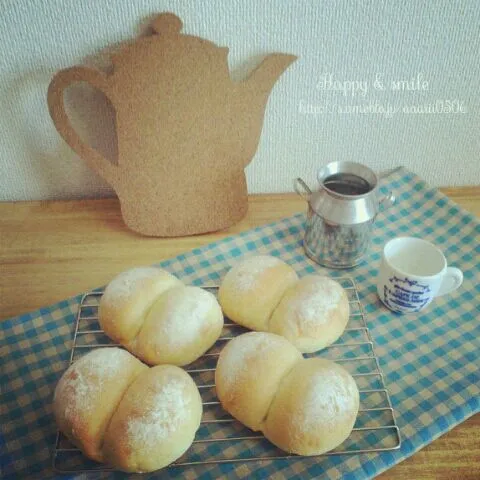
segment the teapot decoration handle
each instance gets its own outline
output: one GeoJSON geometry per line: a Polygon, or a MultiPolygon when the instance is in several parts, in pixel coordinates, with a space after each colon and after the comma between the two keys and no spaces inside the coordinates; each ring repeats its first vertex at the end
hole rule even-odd
{"type": "Polygon", "coordinates": [[[99,90],[108,97],[112,97],[108,83],[107,76],[98,70],[82,66],[76,66],[59,71],[53,78],[49,86],[47,100],[50,114],[55,126],[60,134],[73,150],[87,162],[88,166],[101,175],[110,185],[115,186],[118,175],[118,167],[104,157],[95,149],[82,140],[71,124],[65,109],[64,98],[64,93],[66,88],[75,83],[82,82],[86,82],[95,88],[99,90]]]}

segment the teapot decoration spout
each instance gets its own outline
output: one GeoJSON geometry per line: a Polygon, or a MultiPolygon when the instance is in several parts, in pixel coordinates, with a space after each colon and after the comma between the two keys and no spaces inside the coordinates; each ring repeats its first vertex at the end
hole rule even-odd
{"type": "Polygon", "coordinates": [[[250,90],[256,91],[260,94],[269,94],[277,80],[284,72],[297,58],[296,56],[287,54],[270,54],[263,59],[263,60],[251,74],[246,81],[246,82],[250,90]]]}
{"type": "Polygon", "coordinates": [[[164,13],[157,16],[152,23],[153,34],[129,43],[112,55],[113,73],[108,75],[91,68],[76,66],[58,72],[51,81],[48,92],[49,111],[57,130],[74,151],[113,187],[119,198],[124,221],[129,228],[145,235],[166,237],[198,234],[227,228],[241,219],[247,211],[247,190],[244,169],[256,153],[268,97],[277,79],[297,57],[285,54],[271,54],[242,82],[233,82],[230,77],[227,60],[228,49],[201,38],[181,33],[182,21],[173,13],[164,13]],[[118,164],[111,163],[81,138],[71,124],[65,110],[63,95],[66,88],[77,82],[87,82],[105,94],[115,110],[117,136],[118,164]]]}

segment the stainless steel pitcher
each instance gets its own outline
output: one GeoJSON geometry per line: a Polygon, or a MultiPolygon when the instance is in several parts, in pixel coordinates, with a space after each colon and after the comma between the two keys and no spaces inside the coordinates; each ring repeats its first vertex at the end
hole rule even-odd
{"type": "Polygon", "coordinates": [[[331,162],[318,172],[319,191],[313,192],[301,178],[297,178],[294,182],[295,191],[307,201],[309,206],[303,244],[307,255],[313,260],[321,265],[333,268],[350,268],[361,263],[370,245],[375,218],[383,206],[390,206],[396,201],[392,192],[380,198],[378,191],[378,177],[372,170],[362,164],[351,162],[331,162]]]}

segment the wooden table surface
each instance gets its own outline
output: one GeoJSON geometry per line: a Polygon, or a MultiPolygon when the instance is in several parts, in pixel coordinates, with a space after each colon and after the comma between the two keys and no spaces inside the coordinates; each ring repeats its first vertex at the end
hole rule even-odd
{"type": "MultiPolygon", "coordinates": [[[[189,250],[240,232],[305,210],[305,202],[294,194],[275,194],[271,195],[254,195],[249,198],[249,213],[240,223],[225,231],[200,236],[166,239],[142,237],[128,230],[122,222],[118,201],[114,199],[67,201],[0,203],[0,263],[2,267],[0,278],[0,320],[45,306],[107,283],[115,274],[134,266],[156,263],[189,250]]],[[[423,480],[430,479],[480,479],[480,415],[477,414],[405,461],[384,473],[378,478],[423,480]]],[[[452,199],[480,218],[480,187],[442,188],[441,190],[452,199]]]]}

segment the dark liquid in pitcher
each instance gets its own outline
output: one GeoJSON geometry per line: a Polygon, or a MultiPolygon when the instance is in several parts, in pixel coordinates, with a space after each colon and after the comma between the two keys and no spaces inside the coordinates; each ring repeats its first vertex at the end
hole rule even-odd
{"type": "Polygon", "coordinates": [[[323,185],[330,190],[337,193],[345,195],[361,195],[367,193],[372,190],[372,187],[368,181],[356,175],[347,173],[338,173],[328,177],[324,180],[323,185]]]}

